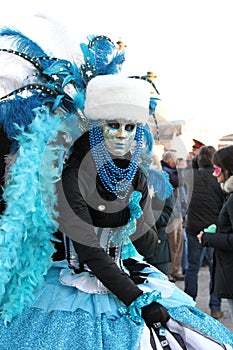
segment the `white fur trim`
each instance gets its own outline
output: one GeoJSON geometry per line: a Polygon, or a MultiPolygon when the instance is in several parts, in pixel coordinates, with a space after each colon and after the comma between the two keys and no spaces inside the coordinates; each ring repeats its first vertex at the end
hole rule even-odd
{"type": "Polygon", "coordinates": [[[228,193],[233,192],[233,175],[231,176],[223,183],[221,183],[221,186],[224,191],[224,192],[228,193]]]}
{"type": "Polygon", "coordinates": [[[101,119],[106,120],[121,119],[145,123],[148,121],[149,115],[149,105],[151,89],[151,84],[141,79],[129,78],[119,75],[101,75],[94,78],[87,84],[86,97],[84,109],[84,113],[86,117],[93,120],[97,120],[101,119]]]}

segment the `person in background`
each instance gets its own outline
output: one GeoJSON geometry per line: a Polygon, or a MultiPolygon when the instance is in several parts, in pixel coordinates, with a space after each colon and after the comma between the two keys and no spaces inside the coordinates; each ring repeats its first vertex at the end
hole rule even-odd
{"type": "Polygon", "coordinates": [[[198,155],[201,147],[206,145],[200,141],[199,141],[195,139],[193,139],[193,143],[194,142],[192,146],[192,153],[194,157],[198,155]]]}
{"type": "Polygon", "coordinates": [[[193,158],[192,156],[191,163],[190,165],[194,168],[197,168],[198,166],[197,161],[197,157],[199,153],[201,147],[206,145],[200,141],[196,140],[198,139],[193,139],[192,152],[193,158]]]}
{"type": "Polygon", "coordinates": [[[182,222],[183,230],[183,249],[181,266],[182,270],[182,274],[184,275],[188,266],[187,249],[187,236],[185,228],[185,225],[187,216],[188,202],[186,190],[184,180],[184,173],[187,166],[187,160],[186,160],[182,158],[178,158],[176,164],[181,181],[180,180],[181,186],[180,185],[179,188],[180,195],[181,207],[182,222]]]}
{"type": "MultiPolygon", "coordinates": [[[[200,151],[200,149],[203,145],[204,146],[206,145],[200,141],[196,139],[193,139],[192,152],[189,152],[192,154],[190,166],[195,169],[195,168],[199,168],[198,167],[197,157],[200,151]]],[[[210,261],[210,257],[208,256],[208,252],[204,251],[202,252],[201,261],[201,266],[206,267],[204,266],[209,266],[210,261]]]]}
{"type": "Polygon", "coordinates": [[[182,176],[183,162],[179,163],[179,167],[177,167],[177,161],[176,152],[171,150],[165,152],[162,157],[161,164],[163,170],[168,173],[170,182],[174,189],[175,202],[172,215],[167,225],[166,230],[168,234],[169,238],[169,242],[171,257],[171,262],[169,267],[170,273],[170,280],[175,282],[177,280],[181,281],[184,280],[184,275],[180,272],[182,263],[183,247],[184,238],[183,237],[183,227],[182,204],[182,199],[183,183],[182,176]]]}
{"type": "Polygon", "coordinates": [[[212,291],[220,298],[227,298],[232,321],[233,323],[233,273],[232,275],[233,267],[233,146],[228,146],[218,150],[215,154],[213,159],[214,167],[213,175],[220,185],[224,193],[225,198],[224,203],[219,214],[215,229],[208,233],[209,230],[202,229],[197,236],[197,238],[202,247],[213,248],[214,252],[213,279],[212,291]]]}
{"type": "Polygon", "coordinates": [[[148,173],[148,183],[149,189],[152,194],[152,208],[154,215],[156,224],[158,239],[158,244],[153,255],[146,261],[157,268],[171,279],[169,269],[169,265],[171,261],[171,256],[170,252],[169,239],[168,235],[166,231],[166,227],[170,218],[172,214],[175,202],[175,199],[173,190],[174,190],[169,180],[169,176],[166,172],[161,169],[161,165],[153,147],[151,154],[150,153],[147,155],[151,156],[152,161],[150,165],[147,169],[148,173]],[[157,183],[160,183],[160,186],[158,187],[157,183]]]}
{"type": "Polygon", "coordinates": [[[158,244],[152,255],[145,261],[154,266],[169,277],[169,263],[171,262],[171,258],[168,235],[166,231],[166,227],[173,210],[174,204],[174,197],[173,188],[169,180],[169,176],[166,172],[162,170],[160,161],[156,151],[156,148],[154,142],[154,138],[149,128],[144,128],[144,146],[143,146],[140,166],[144,169],[147,179],[149,191],[151,198],[151,203],[157,230],[158,244]]]}
{"type": "MultiPolygon", "coordinates": [[[[198,291],[198,275],[204,255],[206,256],[206,260],[209,265],[210,275],[211,276],[213,256],[213,248],[208,247],[207,249],[201,246],[198,241],[197,236],[200,231],[212,224],[215,224],[223,203],[223,194],[221,188],[216,179],[212,176],[213,168],[213,157],[216,151],[214,147],[210,146],[202,146],[197,157],[198,168],[194,169],[189,169],[186,175],[187,192],[189,200],[189,205],[187,215],[186,230],[188,241],[188,268],[185,274],[185,285],[184,289],[186,293],[193,297],[194,301],[196,299],[198,291]],[[190,184],[193,175],[193,180],[192,187],[190,184]]],[[[221,310],[221,300],[214,295],[211,291],[210,294],[209,305],[211,316],[217,319],[222,317],[223,313],[221,310]]],[[[211,289],[212,280],[210,276],[210,291],[211,289]]]]}

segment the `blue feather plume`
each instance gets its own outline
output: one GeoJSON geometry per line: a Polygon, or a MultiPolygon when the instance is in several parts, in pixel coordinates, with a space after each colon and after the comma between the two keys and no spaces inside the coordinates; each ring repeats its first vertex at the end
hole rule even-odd
{"type": "Polygon", "coordinates": [[[80,44],[81,51],[82,49],[83,57],[85,62],[88,62],[92,65],[94,65],[94,56],[93,52],[89,49],[88,45],[87,45],[83,43],[80,44]]]}
{"type": "Polygon", "coordinates": [[[47,56],[47,55],[38,44],[33,41],[24,35],[20,32],[9,28],[3,28],[0,32],[0,36],[5,37],[11,38],[16,46],[15,50],[26,54],[30,56],[30,57],[47,56]]]}
{"type": "Polygon", "coordinates": [[[123,63],[125,59],[124,52],[124,51],[119,52],[116,47],[108,38],[104,37],[100,37],[95,43],[92,47],[92,49],[95,53],[95,66],[98,72],[98,74],[104,75],[109,74],[113,74],[118,73],[120,67],[123,63]]]}
{"type": "Polygon", "coordinates": [[[144,144],[143,152],[149,157],[151,157],[154,143],[154,138],[149,128],[148,124],[146,124],[143,129],[144,135],[144,140],[145,146],[144,144]]]}

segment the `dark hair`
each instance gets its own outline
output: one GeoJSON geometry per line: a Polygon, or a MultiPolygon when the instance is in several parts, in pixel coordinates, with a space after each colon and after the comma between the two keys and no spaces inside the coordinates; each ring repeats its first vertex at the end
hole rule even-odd
{"type": "Polygon", "coordinates": [[[199,153],[197,157],[197,159],[198,167],[205,168],[209,167],[213,167],[213,157],[216,152],[216,149],[212,146],[202,146],[200,149],[199,153]]]}
{"type": "Polygon", "coordinates": [[[213,163],[221,168],[223,171],[226,170],[228,171],[229,175],[233,175],[233,145],[225,147],[224,147],[218,150],[215,154],[213,159],[213,163]]]}

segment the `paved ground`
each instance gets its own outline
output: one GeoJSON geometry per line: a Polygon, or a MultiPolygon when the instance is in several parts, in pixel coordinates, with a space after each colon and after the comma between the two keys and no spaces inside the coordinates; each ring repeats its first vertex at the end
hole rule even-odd
{"type": "MultiPolygon", "coordinates": [[[[209,279],[209,274],[208,267],[202,267],[199,273],[198,290],[197,302],[196,306],[201,310],[209,315],[210,311],[208,305],[209,299],[208,295],[209,295],[208,287],[209,279]]],[[[218,320],[223,324],[233,333],[233,324],[230,318],[230,315],[228,309],[228,304],[225,298],[222,301],[222,311],[224,312],[224,316],[218,320]]],[[[176,285],[183,290],[184,288],[184,282],[177,281],[176,285]]]]}

